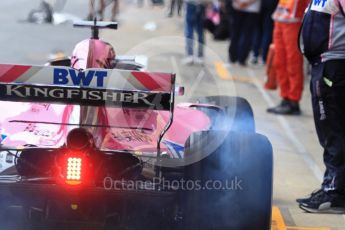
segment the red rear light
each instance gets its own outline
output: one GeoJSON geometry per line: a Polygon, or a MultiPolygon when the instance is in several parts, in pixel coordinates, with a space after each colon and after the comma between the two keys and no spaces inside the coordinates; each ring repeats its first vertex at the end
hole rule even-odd
{"type": "Polygon", "coordinates": [[[67,160],[66,178],[65,182],[67,183],[65,184],[76,185],[81,184],[81,176],[83,172],[83,168],[85,170],[83,166],[83,159],[79,157],[68,157],[67,160]]]}
{"type": "Polygon", "coordinates": [[[92,170],[89,160],[87,155],[83,153],[75,153],[67,152],[60,161],[62,163],[59,165],[60,171],[60,177],[62,180],[62,182],[68,185],[72,185],[74,186],[76,185],[87,184],[91,181],[87,181],[90,179],[89,176],[92,170]]]}

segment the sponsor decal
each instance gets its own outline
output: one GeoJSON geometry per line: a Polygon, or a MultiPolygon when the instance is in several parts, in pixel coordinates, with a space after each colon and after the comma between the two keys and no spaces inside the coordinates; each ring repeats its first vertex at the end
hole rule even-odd
{"type": "Polygon", "coordinates": [[[172,153],[178,158],[183,158],[184,154],[184,146],[177,144],[167,140],[163,140],[163,142],[167,147],[170,151],[172,153]]]}
{"type": "Polygon", "coordinates": [[[168,110],[170,107],[170,93],[155,93],[139,91],[130,91],[107,89],[85,88],[50,86],[15,84],[0,84],[0,100],[33,102],[38,102],[70,104],[74,104],[96,106],[130,107],[133,108],[142,108],[158,110],[168,110]]]}
{"type": "Polygon", "coordinates": [[[313,5],[318,6],[322,5],[320,6],[323,7],[324,7],[326,2],[328,1],[326,0],[313,0],[313,5]]]}
{"type": "Polygon", "coordinates": [[[26,132],[32,133],[33,135],[42,137],[51,138],[57,135],[56,132],[52,131],[48,129],[42,129],[38,128],[36,124],[29,123],[24,129],[23,131],[26,132]]]}
{"type": "Polygon", "coordinates": [[[92,85],[96,85],[98,87],[104,87],[104,80],[107,76],[107,71],[91,70],[85,71],[78,71],[73,69],[55,68],[54,69],[54,80],[53,84],[58,85],[64,85],[85,86],[90,86],[95,80],[96,84],[92,84],[92,85]]]}
{"type": "Polygon", "coordinates": [[[151,137],[147,134],[142,132],[143,131],[135,130],[116,130],[116,131],[112,133],[112,138],[120,142],[135,142],[148,143],[152,143],[153,141],[151,137]]]}
{"type": "Polygon", "coordinates": [[[311,10],[328,14],[337,14],[339,11],[339,3],[338,5],[337,1],[319,0],[312,0],[311,10]]]}
{"type": "Polygon", "coordinates": [[[7,137],[7,135],[5,134],[1,134],[0,137],[0,143],[2,143],[7,137]]]}

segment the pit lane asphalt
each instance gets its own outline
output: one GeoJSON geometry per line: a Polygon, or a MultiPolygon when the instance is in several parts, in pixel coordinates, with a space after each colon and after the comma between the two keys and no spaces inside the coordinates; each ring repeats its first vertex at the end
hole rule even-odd
{"type": "MultiPolygon", "coordinates": [[[[236,95],[244,97],[251,103],[255,114],[257,132],[266,135],[272,143],[274,150],[274,194],[273,203],[280,208],[286,224],[290,226],[303,226],[326,227],[340,230],[345,229],[345,218],[341,215],[307,214],[300,210],[295,202],[296,198],[306,195],[320,186],[320,181],[324,168],[322,161],[322,150],[319,146],[315,132],[312,116],[308,83],[309,77],[305,78],[305,89],[301,106],[304,115],[297,117],[277,116],[265,113],[266,108],[279,102],[278,92],[268,92],[262,89],[262,83],[265,77],[265,72],[263,67],[250,66],[246,68],[226,64],[228,42],[215,42],[207,35],[207,61],[205,66],[185,66],[180,63],[184,53],[183,26],[182,18],[165,18],[166,10],[158,7],[151,8],[147,5],[139,9],[128,3],[134,1],[121,1],[122,6],[119,20],[120,24],[118,31],[102,31],[100,37],[114,45],[117,54],[138,54],[145,55],[148,59],[148,70],[155,71],[173,72],[177,73],[178,83],[186,87],[186,96],[178,98],[178,101],[185,101],[200,96],[220,94],[225,95],[236,95]]],[[[40,1],[15,0],[17,1],[0,1],[0,28],[1,32],[0,41],[1,45],[0,58],[0,63],[12,63],[41,65],[47,61],[49,54],[55,51],[62,51],[69,55],[77,42],[90,36],[90,32],[86,29],[75,29],[69,24],[55,26],[51,25],[38,25],[20,22],[26,18],[30,10],[37,7],[40,1]]],[[[70,13],[82,18],[86,17],[88,9],[87,1],[80,0],[68,1],[63,12],[70,13]]]]}

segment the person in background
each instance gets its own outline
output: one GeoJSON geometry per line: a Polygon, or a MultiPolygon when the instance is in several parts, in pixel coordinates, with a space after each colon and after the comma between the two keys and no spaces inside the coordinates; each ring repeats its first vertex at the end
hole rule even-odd
{"type": "Polygon", "coordinates": [[[208,1],[206,0],[185,0],[186,6],[185,27],[186,49],[186,57],[182,61],[183,64],[203,64],[204,60],[204,26],[203,28],[205,17],[205,13],[206,5],[208,1]],[[194,57],[194,30],[196,31],[198,38],[198,50],[197,55],[198,56],[194,57]]]}
{"type": "Polygon", "coordinates": [[[306,12],[303,23],[301,32],[301,36],[304,46],[302,50],[312,67],[311,74],[310,88],[312,96],[312,103],[314,120],[319,141],[324,150],[323,155],[324,163],[326,167],[321,188],[313,192],[309,197],[302,199],[297,199],[300,208],[308,212],[315,213],[324,213],[345,214],[345,26],[345,2],[338,0],[321,2],[313,1],[306,12]]]}
{"type": "Polygon", "coordinates": [[[299,105],[299,102],[302,96],[303,88],[303,58],[300,52],[299,52],[297,43],[299,31],[303,14],[310,0],[280,0],[276,9],[273,15],[274,23],[273,42],[275,49],[274,63],[276,70],[276,75],[280,92],[281,101],[277,106],[267,109],[267,112],[276,114],[291,115],[300,115],[301,113],[299,105]]]}
{"type": "Polygon", "coordinates": [[[144,5],[144,0],[137,0],[137,6],[139,7],[143,7],[144,5]]]}
{"type": "Polygon", "coordinates": [[[170,0],[170,10],[168,16],[171,17],[174,15],[175,7],[177,3],[177,12],[180,17],[181,15],[182,8],[183,2],[183,0],[170,0]]]}
{"type": "MultiPolygon", "coordinates": [[[[119,9],[119,0],[113,0],[111,1],[113,4],[111,17],[111,21],[116,21],[116,19],[119,9]]],[[[104,20],[104,11],[106,7],[106,5],[105,0],[99,0],[99,9],[97,13],[99,14],[99,20],[102,21],[104,20]]],[[[93,20],[95,15],[94,14],[95,0],[90,0],[89,3],[89,13],[87,17],[87,20],[93,20]]]]}
{"type": "Polygon", "coordinates": [[[274,26],[273,22],[272,15],[278,3],[278,0],[262,0],[261,8],[258,21],[259,21],[258,26],[256,29],[254,37],[253,46],[253,50],[254,56],[253,54],[252,64],[258,64],[260,55],[261,53],[262,63],[265,64],[266,62],[269,47],[272,42],[272,35],[274,26]]]}
{"type": "Polygon", "coordinates": [[[231,43],[229,49],[229,59],[231,63],[239,62],[240,65],[245,66],[248,55],[251,49],[255,29],[257,25],[261,4],[261,0],[232,0],[232,7],[233,9],[231,13],[232,15],[231,43]]]}
{"type": "Polygon", "coordinates": [[[206,11],[206,18],[204,24],[205,29],[206,29],[212,34],[214,39],[217,40],[225,40],[229,38],[229,23],[224,0],[213,0],[213,2],[208,4],[206,11]]]}

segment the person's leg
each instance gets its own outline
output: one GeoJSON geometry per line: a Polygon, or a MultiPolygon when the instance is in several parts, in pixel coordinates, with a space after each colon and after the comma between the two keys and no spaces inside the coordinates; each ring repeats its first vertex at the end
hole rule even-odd
{"type": "Polygon", "coordinates": [[[241,35],[240,42],[238,48],[239,48],[238,53],[238,59],[240,63],[240,64],[245,65],[248,56],[252,46],[253,36],[258,20],[258,14],[256,13],[246,13],[248,12],[244,13],[243,21],[241,31],[241,35]]]}
{"type": "Polygon", "coordinates": [[[94,15],[94,10],[95,4],[95,0],[90,0],[89,3],[89,13],[86,19],[87,20],[91,21],[92,19],[93,21],[94,15]]]}
{"type": "Polygon", "coordinates": [[[276,74],[280,90],[280,94],[281,98],[286,99],[288,99],[289,88],[289,81],[287,76],[286,61],[286,45],[284,42],[284,38],[283,38],[285,35],[283,30],[285,25],[282,23],[276,22],[274,31],[273,36],[273,40],[275,47],[274,65],[276,69],[276,74]]]}
{"type": "Polygon", "coordinates": [[[253,42],[252,48],[254,56],[253,63],[254,64],[258,63],[258,58],[260,54],[260,51],[263,38],[263,28],[264,26],[263,15],[261,11],[260,14],[258,16],[258,22],[254,29],[252,42],[253,42]]]}
{"type": "Polygon", "coordinates": [[[328,61],[324,65],[324,69],[322,77],[316,85],[315,83],[316,91],[320,94],[316,95],[318,100],[316,104],[319,110],[314,110],[319,138],[321,144],[324,149],[324,161],[326,168],[326,170],[322,187],[326,191],[334,191],[344,193],[345,191],[345,99],[345,80],[343,76],[345,75],[345,60],[328,61]],[[326,83],[324,77],[334,84],[331,85],[326,83]]]}
{"type": "Polygon", "coordinates": [[[111,21],[115,22],[116,20],[116,18],[119,12],[119,0],[113,0],[113,4],[112,11],[111,21]]]}
{"type": "Polygon", "coordinates": [[[343,77],[345,74],[345,61],[338,60],[329,62],[317,64],[312,66],[312,78],[310,84],[310,89],[312,96],[312,103],[315,125],[320,144],[324,149],[324,161],[326,168],[321,189],[313,193],[307,198],[297,199],[300,208],[309,212],[336,213],[345,213],[345,102],[343,98],[345,97],[345,80],[343,77]],[[330,85],[325,82],[325,77],[333,81],[334,85],[330,85]],[[338,78],[341,84],[337,85],[334,80],[338,78]]]}
{"type": "Polygon", "coordinates": [[[273,25],[274,27],[274,25],[272,17],[272,12],[270,11],[263,11],[262,14],[263,19],[262,24],[262,39],[261,44],[262,54],[261,52],[263,62],[266,63],[267,56],[270,44],[272,43],[273,25]]]}
{"type": "Polygon", "coordinates": [[[303,57],[298,48],[297,44],[299,31],[300,27],[300,23],[290,23],[288,24],[284,24],[283,30],[284,36],[283,38],[286,49],[286,76],[288,76],[288,83],[287,96],[284,91],[284,95],[291,101],[298,103],[301,98],[303,90],[303,57]]]}
{"type": "Polygon", "coordinates": [[[171,16],[169,17],[173,16],[176,2],[176,0],[170,0],[170,10],[168,16],[171,16]]]}
{"type": "Polygon", "coordinates": [[[137,0],[137,6],[139,7],[143,7],[144,1],[145,0],[137,0]]]}
{"type": "Polygon", "coordinates": [[[241,33],[242,21],[243,15],[242,17],[242,12],[235,10],[233,10],[232,12],[231,35],[231,39],[229,49],[229,61],[232,62],[237,62],[238,60],[238,45],[241,33]]]}
{"type": "Polygon", "coordinates": [[[274,51],[273,65],[275,69],[276,78],[280,89],[280,96],[282,99],[281,103],[274,107],[268,108],[267,112],[278,114],[289,114],[290,107],[288,99],[289,93],[289,82],[287,74],[286,63],[287,62],[286,57],[286,46],[283,37],[285,36],[284,31],[284,23],[276,22],[274,27],[273,36],[274,51]]]}
{"type": "Polygon", "coordinates": [[[182,8],[183,4],[183,0],[177,0],[178,2],[178,15],[181,16],[182,8]]]}
{"type": "Polygon", "coordinates": [[[197,5],[197,10],[195,22],[195,27],[198,37],[198,56],[199,58],[203,58],[204,54],[204,42],[205,44],[204,37],[204,29],[205,11],[205,6],[203,5],[199,5],[198,7],[197,5]]]}
{"type": "Polygon", "coordinates": [[[104,11],[106,6],[105,4],[105,0],[100,0],[99,3],[99,8],[98,12],[100,17],[99,20],[102,21],[104,20],[104,11]]]}
{"type": "Polygon", "coordinates": [[[190,3],[186,3],[186,9],[185,24],[185,28],[186,46],[186,52],[187,56],[193,56],[193,41],[194,37],[193,35],[194,31],[193,30],[195,18],[195,13],[196,9],[195,5],[190,3]]]}

